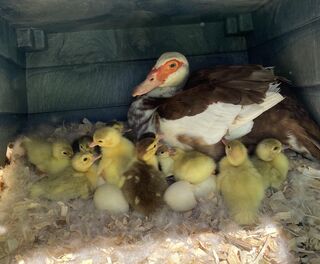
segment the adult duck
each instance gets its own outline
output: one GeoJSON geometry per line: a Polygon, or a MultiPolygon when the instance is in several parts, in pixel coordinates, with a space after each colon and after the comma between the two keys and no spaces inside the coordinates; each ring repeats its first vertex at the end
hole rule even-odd
{"type": "Polygon", "coordinates": [[[251,144],[255,144],[263,137],[275,137],[294,150],[307,155],[320,158],[318,139],[308,134],[307,122],[301,124],[296,114],[290,112],[293,107],[287,107],[283,100],[279,116],[279,106],[276,111],[272,111],[273,107],[279,104],[284,98],[279,92],[279,84],[283,78],[275,76],[271,70],[258,65],[237,65],[219,66],[212,69],[201,70],[192,75],[188,81],[189,67],[187,59],[181,54],[174,51],[162,54],[145,80],[135,88],[132,94],[135,98],[128,111],[128,121],[138,140],[145,132],[162,133],[165,142],[170,145],[186,149],[192,148],[210,155],[214,158],[220,157],[223,153],[223,146],[220,139],[225,138],[230,140],[244,137],[251,144]],[[290,128],[284,128],[289,119],[292,124],[290,128]],[[276,118],[276,122],[271,123],[271,119],[276,118]]]}

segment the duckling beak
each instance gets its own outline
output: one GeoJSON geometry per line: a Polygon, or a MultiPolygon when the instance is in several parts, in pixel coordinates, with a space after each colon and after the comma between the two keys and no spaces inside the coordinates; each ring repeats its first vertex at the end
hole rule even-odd
{"type": "Polygon", "coordinates": [[[94,162],[102,157],[102,155],[97,155],[96,157],[96,154],[93,158],[93,162],[94,162]]]}
{"type": "Polygon", "coordinates": [[[98,146],[98,144],[94,142],[92,142],[88,145],[90,148],[95,148],[93,147],[98,146]]]}
{"type": "Polygon", "coordinates": [[[134,97],[146,94],[156,88],[164,82],[162,81],[157,78],[158,70],[159,69],[155,68],[151,70],[147,77],[142,83],[135,87],[134,92],[133,90],[132,96],[134,97]]]}

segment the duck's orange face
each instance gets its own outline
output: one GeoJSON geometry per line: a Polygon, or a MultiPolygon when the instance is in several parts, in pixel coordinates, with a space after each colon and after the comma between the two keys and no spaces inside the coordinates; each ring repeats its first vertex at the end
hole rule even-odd
{"type": "MultiPolygon", "coordinates": [[[[186,63],[178,58],[172,57],[174,58],[166,59],[162,64],[160,60],[160,59],[150,72],[145,80],[135,88],[132,94],[133,97],[138,96],[146,94],[158,87],[163,87],[170,86],[170,83],[168,83],[168,80],[173,78],[176,73],[184,67],[182,66],[188,67],[187,63],[186,63]]],[[[177,80],[181,77],[177,75],[177,80]]],[[[188,70],[187,69],[186,74],[187,75],[188,74],[188,70]]]]}

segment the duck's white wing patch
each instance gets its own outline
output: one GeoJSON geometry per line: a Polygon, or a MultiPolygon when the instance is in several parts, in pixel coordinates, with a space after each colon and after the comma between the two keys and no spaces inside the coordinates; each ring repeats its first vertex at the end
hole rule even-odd
{"type": "Polygon", "coordinates": [[[160,119],[160,130],[163,135],[166,142],[171,145],[179,147],[182,147],[181,143],[177,141],[177,136],[182,135],[187,135],[193,137],[198,137],[205,141],[207,145],[208,144],[214,144],[220,141],[236,118],[240,113],[242,109],[242,105],[236,105],[223,103],[219,102],[220,103],[211,104],[206,110],[201,113],[194,116],[187,116],[176,120],[172,120],[160,119]]]}
{"type": "Polygon", "coordinates": [[[242,127],[253,120],[264,112],[268,110],[283,100],[284,98],[279,92],[278,84],[273,84],[275,85],[271,85],[269,89],[263,102],[259,104],[255,104],[243,106],[242,109],[239,114],[230,128],[230,130],[234,130],[238,128],[242,127]]]}

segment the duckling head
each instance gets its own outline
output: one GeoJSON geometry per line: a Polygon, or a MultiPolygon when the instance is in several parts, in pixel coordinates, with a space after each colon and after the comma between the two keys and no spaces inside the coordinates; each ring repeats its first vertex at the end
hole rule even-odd
{"type": "Polygon", "coordinates": [[[57,141],[52,143],[52,153],[53,157],[57,158],[58,159],[70,159],[73,155],[74,153],[72,148],[71,145],[66,142],[61,141],[57,141]]]}
{"type": "Polygon", "coordinates": [[[92,138],[89,136],[82,136],[84,137],[80,138],[78,143],[79,147],[79,151],[82,152],[91,152],[92,150],[93,149],[89,147],[91,146],[89,146],[92,141],[92,138]]]}
{"type": "Polygon", "coordinates": [[[171,156],[170,157],[171,152],[168,146],[164,145],[163,145],[161,146],[160,146],[156,152],[157,157],[161,159],[170,158],[171,156]]]}
{"type": "Polygon", "coordinates": [[[239,141],[238,140],[234,140],[229,142],[224,142],[225,146],[225,150],[227,158],[231,165],[236,166],[238,166],[242,164],[248,157],[247,150],[245,146],[239,141]]]}
{"type": "Polygon", "coordinates": [[[73,169],[79,172],[87,172],[89,169],[97,159],[98,159],[102,156],[93,156],[95,155],[89,152],[83,153],[79,152],[75,154],[71,162],[73,169]]]}
{"type": "Polygon", "coordinates": [[[104,127],[97,130],[95,132],[93,136],[93,142],[88,146],[93,147],[98,146],[107,148],[111,147],[109,148],[115,147],[120,143],[122,135],[120,130],[116,127],[112,126],[113,127],[104,127]]]}
{"type": "Polygon", "coordinates": [[[185,152],[185,151],[179,148],[169,148],[168,150],[170,157],[174,160],[176,160],[180,158],[185,152]]]}
{"type": "Polygon", "coordinates": [[[282,150],[282,144],[279,140],[272,138],[267,138],[269,139],[265,139],[258,144],[256,148],[256,154],[261,160],[268,161],[272,161],[282,150]]]}
{"type": "Polygon", "coordinates": [[[159,137],[157,136],[152,135],[144,138],[139,141],[136,146],[137,148],[138,157],[140,160],[147,161],[149,160],[156,155],[157,151],[160,146],[159,137]]]}

